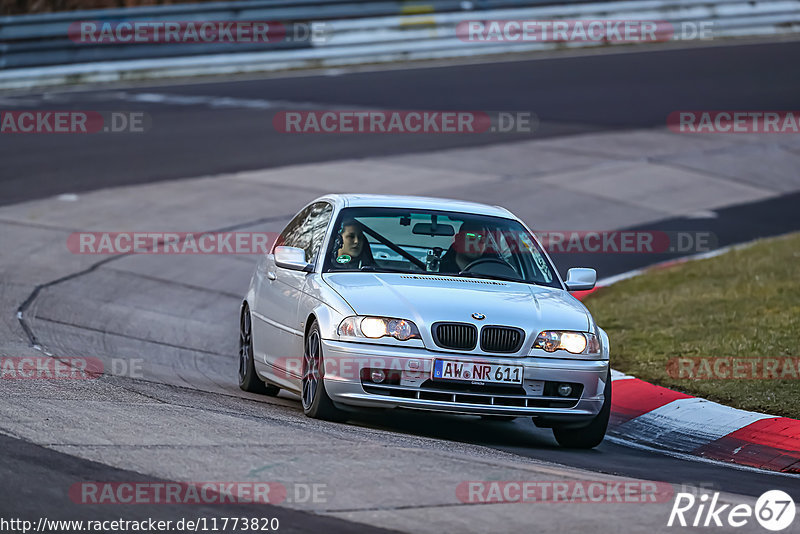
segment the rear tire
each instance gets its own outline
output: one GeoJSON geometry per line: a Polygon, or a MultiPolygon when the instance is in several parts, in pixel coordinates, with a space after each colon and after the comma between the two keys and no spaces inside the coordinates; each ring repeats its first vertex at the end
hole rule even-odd
{"type": "Polygon", "coordinates": [[[249,392],[262,394],[270,396],[276,396],[281,389],[276,386],[264,383],[257,374],[254,367],[254,359],[252,333],[252,322],[249,307],[245,304],[240,319],[239,354],[239,369],[238,376],[240,389],[249,392]]]}
{"type": "Polygon", "coordinates": [[[320,330],[318,324],[315,320],[311,326],[305,340],[302,379],[302,390],[301,395],[303,410],[306,416],[317,419],[340,422],[346,420],[346,416],[343,411],[335,407],[325,389],[324,380],[324,363],[320,330]]]}
{"type": "Polygon", "coordinates": [[[553,433],[556,440],[560,445],[567,448],[586,449],[590,449],[599,445],[603,440],[605,436],[610,416],[612,391],[611,374],[609,370],[604,390],[604,403],[601,410],[588,426],[576,428],[567,428],[553,427],[553,433]]]}

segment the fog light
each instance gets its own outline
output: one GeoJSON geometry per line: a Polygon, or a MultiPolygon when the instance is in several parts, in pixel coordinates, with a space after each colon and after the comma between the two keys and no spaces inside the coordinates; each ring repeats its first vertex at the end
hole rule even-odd
{"type": "Polygon", "coordinates": [[[572,388],[573,387],[568,384],[560,384],[558,388],[558,392],[561,396],[565,397],[569,396],[572,392],[572,388]]]}
{"type": "Polygon", "coordinates": [[[382,383],[385,379],[385,375],[384,371],[379,369],[372,370],[371,377],[371,378],[374,383],[382,383]]]}

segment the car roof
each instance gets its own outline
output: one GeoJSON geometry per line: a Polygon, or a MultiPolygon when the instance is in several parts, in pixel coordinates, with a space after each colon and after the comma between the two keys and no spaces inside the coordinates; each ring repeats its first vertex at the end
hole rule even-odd
{"type": "Polygon", "coordinates": [[[328,200],[342,208],[351,207],[376,207],[438,210],[459,212],[482,215],[516,219],[514,215],[505,208],[474,202],[432,197],[397,195],[359,194],[329,194],[317,200],[328,200]]]}

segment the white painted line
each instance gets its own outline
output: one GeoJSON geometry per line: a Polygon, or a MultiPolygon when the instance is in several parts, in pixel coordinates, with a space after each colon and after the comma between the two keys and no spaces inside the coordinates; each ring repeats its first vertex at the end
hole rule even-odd
{"type": "MultiPolygon", "coordinates": [[[[112,91],[113,92],[100,92],[89,95],[89,100],[98,101],[117,100],[127,102],[163,105],[190,106],[202,106],[215,109],[236,108],[265,110],[284,109],[296,110],[301,109],[325,109],[368,110],[377,109],[354,105],[328,104],[321,102],[295,101],[286,100],[256,99],[202,95],[187,95],[168,93],[112,91]]],[[[84,100],[87,95],[77,93],[64,93],[50,100],[70,102],[84,100]]]]}
{"type": "Polygon", "coordinates": [[[198,105],[216,108],[238,108],[265,109],[309,107],[318,107],[319,105],[307,102],[297,102],[278,100],[250,99],[196,95],[185,95],[161,93],[137,93],[118,92],[109,94],[120,100],[131,102],[150,103],[170,105],[180,105],[193,106],[198,105]]]}
{"type": "Polygon", "coordinates": [[[38,104],[38,100],[34,99],[29,99],[13,97],[14,98],[0,98],[0,106],[9,107],[22,107],[34,105],[38,104]]]}
{"type": "Polygon", "coordinates": [[[695,212],[691,214],[687,215],[687,218],[692,219],[713,219],[718,217],[718,215],[715,211],[709,210],[700,210],[702,211],[695,212]]]}

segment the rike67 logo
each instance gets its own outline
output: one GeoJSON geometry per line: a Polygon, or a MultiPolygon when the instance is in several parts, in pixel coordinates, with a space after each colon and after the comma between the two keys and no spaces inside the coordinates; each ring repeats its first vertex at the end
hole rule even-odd
{"type": "Polygon", "coordinates": [[[738,528],[750,523],[753,518],[764,528],[771,531],[782,531],[786,529],[793,523],[796,513],[795,503],[790,495],[780,490],[770,490],[761,495],[757,500],[754,507],[747,504],[719,504],[719,492],[715,492],[712,497],[705,493],[698,497],[690,493],[677,493],[669,518],[667,526],[696,527],[729,527],[738,528]]]}

